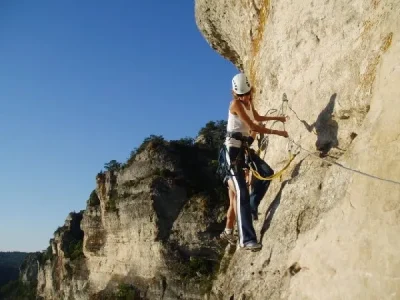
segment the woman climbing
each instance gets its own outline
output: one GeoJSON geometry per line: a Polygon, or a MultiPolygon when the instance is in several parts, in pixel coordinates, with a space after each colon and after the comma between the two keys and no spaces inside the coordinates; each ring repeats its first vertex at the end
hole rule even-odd
{"type": "MultiPolygon", "coordinates": [[[[265,121],[274,120],[285,122],[286,117],[260,116],[254,108],[252,102],[251,87],[246,76],[240,72],[232,78],[232,87],[233,99],[230,104],[228,118],[225,145],[227,149],[226,158],[230,173],[229,176],[232,181],[235,190],[236,198],[237,221],[239,236],[239,243],[241,247],[254,251],[260,250],[262,246],[258,243],[252,221],[252,214],[254,219],[258,219],[258,205],[268,189],[270,181],[265,181],[255,180],[252,186],[252,193],[250,196],[246,182],[244,169],[248,168],[245,161],[245,149],[249,142],[249,132],[280,135],[278,136],[289,137],[286,131],[273,130],[261,126],[256,123],[265,121]]],[[[261,176],[265,177],[273,175],[273,170],[253,151],[248,151],[249,158],[254,164],[261,176]]]]}
{"type": "MultiPolygon", "coordinates": [[[[224,231],[220,234],[220,238],[228,241],[232,245],[236,244],[236,238],[233,233],[234,228],[236,219],[236,198],[235,187],[233,182],[228,173],[223,182],[226,183],[228,189],[229,203],[229,207],[227,211],[226,227],[225,227],[224,231]]],[[[244,169],[245,175],[245,180],[248,187],[250,190],[251,178],[251,174],[248,168],[244,169]]],[[[250,137],[254,140],[256,136],[256,132],[253,131],[250,137]]],[[[248,146],[251,146],[250,140],[248,146]]]]}

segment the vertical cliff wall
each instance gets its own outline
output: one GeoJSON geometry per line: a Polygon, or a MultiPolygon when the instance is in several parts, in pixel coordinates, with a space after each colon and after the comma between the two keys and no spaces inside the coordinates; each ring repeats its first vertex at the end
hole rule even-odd
{"type": "Polygon", "coordinates": [[[127,163],[117,169],[99,173],[96,177],[96,190],[92,192],[84,211],[70,214],[62,227],[56,230],[49,249],[41,255],[37,286],[38,296],[48,299],[200,299],[210,291],[223,251],[217,237],[224,227],[223,220],[226,209],[226,188],[223,188],[223,198],[219,191],[223,185],[215,177],[211,160],[216,154],[216,149],[206,145],[199,145],[187,140],[173,141],[169,142],[155,138],[134,154],[127,163]]]}
{"type": "MultiPolygon", "coordinates": [[[[264,248],[258,253],[245,253],[236,251],[230,258],[224,274],[220,275],[214,285],[212,297],[220,299],[397,299],[400,295],[400,275],[398,250],[400,246],[400,186],[395,184],[354,173],[328,162],[333,161],[348,167],[381,177],[400,181],[400,102],[400,3],[396,1],[352,1],[328,0],[324,1],[196,0],[196,22],[205,38],[213,48],[247,74],[255,88],[254,103],[259,112],[263,114],[273,108],[290,116],[286,126],[291,138],[310,152],[302,150],[282,178],[274,181],[261,205],[262,218],[255,226],[264,248]]],[[[287,140],[271,135],[267,149],[263,153],[268,163],[277,171],[283,166],[287,157],[287,140]]],[[[280,124],[274,124],[274,128],[282,128],[280,124]]]]}

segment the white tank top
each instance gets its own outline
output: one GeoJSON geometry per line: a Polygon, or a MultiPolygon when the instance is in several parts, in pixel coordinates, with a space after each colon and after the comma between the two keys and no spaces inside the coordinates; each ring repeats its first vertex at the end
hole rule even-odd
{"type": "MultiPolygon", "coordinates": [[[[243,134],[245,136],[249,136],[249,133],[250,129],[239,117],[239,116],[233,114],[229,111],[228,117],[227,128],[227,132],[239,132],[243,134]]],[[[241,141],[230,137],[226,137],[225,141],[225,145],[228,147],[241,147],[241,141]]],[[[250,120],[254,121],[254,115],[253,110],[251,105],[250,103],[250,108],[248,109],[243,105],[244,109],[250,120]]]]}

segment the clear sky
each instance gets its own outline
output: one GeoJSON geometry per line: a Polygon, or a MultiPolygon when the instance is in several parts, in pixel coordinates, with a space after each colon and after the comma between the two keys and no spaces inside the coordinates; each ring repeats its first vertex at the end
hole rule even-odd
{"type": "Polygon", "coordinates": [[[0,2],[0,209],[0,251],[35,251],[45,249],[55,230],[62,225],[69,212],[84,209],[90,193],[95,187],[95,176],[112,158],[124,163],[132,150],[151,134],[163,135],[167,140],[189,136],[193,137],[207,121],[226,119],[230,93],[230,82],[237,69],[212,49],[197,29],[194,17],[194,1],[117,0],[113,1],[85,0],[40,0],[5,0],[0,2]]]}

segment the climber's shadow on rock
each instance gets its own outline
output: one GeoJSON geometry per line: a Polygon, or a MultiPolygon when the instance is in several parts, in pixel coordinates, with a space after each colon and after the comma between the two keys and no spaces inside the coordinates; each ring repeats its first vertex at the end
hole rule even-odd
{"type": "Polygon", "coordinates": [[[280,204],[281,197],[283,188],[284,188],[288,181],[289,180],[284,180],[286,181],[283,181],[279,191],[267,210],[265,216],[265,220],[261,230],[261,234],[260,238],[261,242],[265,233],[269,228],[274,215],[276,211],[280,204]]]}
{"type": "Polygon", "coordinates": [[[338,147],[338,141],[337,137],[338,131],[338,124],[333,118],[333,113],[335,105],[335,102],[337,95],[335,92],[331,97],[326,107],[322,110],[318,116],[316,121],[312,125],[307,124],[304,120],[300,120],[305,126],[310,133],[315,127],[315,129],[317,136],[317,140],[315,144],[318,151],[320,151],[320,156],[326,156],[331,149],[338,147]]]}
{"type": "Polygon", "coordinates": [[[283,189],[284,189],[287,183],[291,184],[297,178],[300,173],[300,169],[305,159],[304,157],[294,168],[289,179],[283,181],[279,191],[278,192],[275,198],[271,203],[265,214],[265,220],[261,230],[261,236],[260,240],[262,241],[264,235],[269,228],[275,213],[280,204],[283,189]]]}

